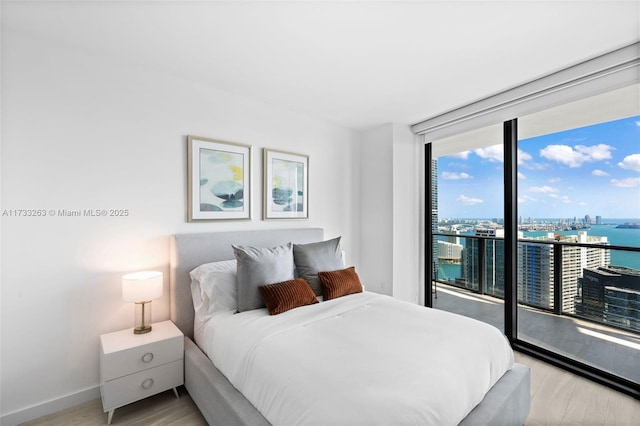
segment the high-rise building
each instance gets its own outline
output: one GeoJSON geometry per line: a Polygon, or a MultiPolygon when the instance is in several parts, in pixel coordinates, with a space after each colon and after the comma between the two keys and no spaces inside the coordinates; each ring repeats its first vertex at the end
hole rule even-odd
{"type": "MultiPolygon", "coordinates": [[[[576,313],[576,298],[579,294],[579,282],[585,268],[596,268],[610,264],[610,251],[601,247],[609,244],[606,237],[588,236],[586,231],[581,231],[576,235],[555,235],[551,233],[544,237],[533,238],[519,242],[517,255],[518,263],[518,284],[517,297],[519,302],[548,309],[554,309],[554,280],[556,272],[561,274],[561,311],[568,313],[576,313]],[[555,247],[552,241],[587,244],[593,245],[593,247],[586,247],[562,245],[562,262],[560,271],[554,271],[554,253],[555,247]]],[[[476,235],[484,240],[468,238],[461,257],[461,279],[457,280],[458,284],[474,290],[479,290],[480,271],[484,269],[484,292],[500,296],[504,296],[504,229],[476,229],[476,235]],[[484,247],[483,268],[479,264],[480,247],[484,247]]],[[[522,240],[522,232],[517,237],[522,240]]]]}
{"type": "Polygon", "coordinates": [[[479,237],[490,237],[482,240],[478,239],[468,239],[462,253],[462,264],[461,268],[462,276],[462,280],[458,283],[464,285],[468,288],[478,290],[480,279],[480,273],[481,269],[478,263],[480,248],[484,246],[484,269],[483,284],[484,292],[490,294],[498,296],[504,296],[504,239],[504,229],[488,229],[480,228],[475,230],[475,235],[479,237]]]}
{"type": "Polygon", "coordinates": [[[464,248],[461,244],[457,244],[446,241],[438,241],[438,259],[439,263],[457,264],[461,262],[461,257],[463,248],[464,248]]]}
{"type": "Polygon", "coordinates": [[[603,321],[628,328],[635,327],[639,330],[640,318],[640,270],[612,265],[598,267],[586,268],[583,272],[583,276],[579,282],[582,296],[576,299],[576,310],[582,315],[599,321],[603,321]]]}
{"type": "Polygon", "coordinates": [[[603,314],[603,320],[608,323],[640,332],[640,291],[617,287],[607,286],[605,289],[605,308],[603,314]]]}
{"type": "Polygon", "coordinates": [[[554,245],[548,243],[520,242],[518,246],[518,300],[524,303],[551,309],[555,309],[554,302],[554,279],[557,272],[561,273],[561,311],[569,313],[576,313],[576,298],[578,294],[578,281],[582,276],[584,268],[591,268],[608,265],[610,261],[610,251],[595,246],[608,245],[607,237],[588,236],[586,231],[581,231],[576,235],[559,235],[549,234],[545,237],[539,237],[531,240],[554,240],[562,242],[574,242],[584,244],[593,244],[595,247],[562,246],[562,256],[561,271],[555,272],[554,267],[554,245]]]}
{"type": "Polygon", "coordinates": [[[460,231],[458,230],[453,230],[449,232],[458,236],[447,236],[445,237],[445,241],[450,242],[448,243],[460,245],[461,244],[459,234],[460,236],[460,231]]]}
{"type": "Polygon", "coordinates": [[[596,225],[602,225],[602,217],[600,216],[596,216],[596,225]]]}
{"type": "Polygon", "coordinates": [[[517,297],[519,302],[547,308],[552,308],[554,299],[553,286],[554,275],[553,266],[553,245],[547,244],[521,242],[518,245],[518,274],[517,297]]]}

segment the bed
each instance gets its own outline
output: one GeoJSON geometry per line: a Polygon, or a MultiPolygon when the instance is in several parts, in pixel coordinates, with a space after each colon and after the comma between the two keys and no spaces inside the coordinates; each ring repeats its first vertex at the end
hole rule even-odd
{"type": "MultiPolygon", "coordinates": [[[[298,392],[313,398],[317,391],[323,396],[323,406],[336,409],[312,413],[296,411],[291,395],[269,403],[269,409],[263,408],[264,416],[249,399],[260,405],[265,396],[281,395],[288,390],[286,386],[277,387],[270,379],[258,380],[253,378],[254,370],[223,363],[225,359],[232,361],[237,357],[228,355],[230,351],[254,350],[257,344],[241,338],[236,349],[230,344],[208,344],[202,333],[194,330],[195,313],[191,290],[191,271],[205,263],[234,259],[232,244],[259,247],[273,247],[288,243],[305,244],[323,241],[323,230],[319,228],[297,228],[299,229],[179,234],[172,239],[170,276],[171,294],[171,319],[185,333],[185,387],[209,424],[214,425],[269,425],[272,418],[274,424],[282,424],[292,421],[313,424],[329,423],[340,424],[355,423],[370,424],[363,406],[354,411],[362,413],[357,418],[343,417],[341,422],[334,417],[322,417],[325,412],[339,412],[346,409],[338,407],[342,398],[329,398],[332,384],[314,385],[323,382],[317,378],[319,369],[311,369],[303,391],[298,392]],[[211,361],[210,357],[221,361],[220,368],[211,361]],[[255,390],[254,382],[262,383],[262,388],[255,390]],[[201,342],[199,347],[195,342],[195,334],[201,342]],[[231,378],[237,386],[232,385],[227,377],[231,378]],[[243,395],[237,388],[242,389],[248,396],[243,395]]],[[[353,329],[344,326],[344,333],[349,333],[363,345],[375,338],[357,331],[383,313],[397,303],[404,303],[388,297],[364,292],[290,311],[280,316],[273,316],[266,330],[258,330],[258,334],[268,331],[273,333],[274,345],[262,347],[256,356],[258,360],[270,360],[267,364],[259,365],[258,369],[273,371],[275,375],[287,374],[289,367],[285,368],[274,363],[273,353],[293,336],[306,336],[311,323],[320,335],[327,330],[335,330],[330,324],[345,316],[353,317],[353,329]],[[297,317],[304,323],[299,326],[293,326],[297,317]],[[313,323],[308,319],[307,310],[313,318],[313,323]]],[[[458,424],[464,425],[481,424],[523,424],[530,409],[530,373],[527,367],[514,363],[499,377],[477,404],[458,424]]],[[[217,335],[241,333],[244,329],[242,322],[262,321],[265,314],[264,310],[245,312],[240,315],[221,317],[217,322],[217,335]]],[[[346,365],[346,369],[361,369],[363,373],[376,369],[373,374],[369,374],[370,380],[409,380],[410,376],[398,376],[397,371],[387,377],[375,361],[385,354],[378,354],[374,357],[363,357],[346,365]]],[[[389,420],[374,414],[379,424],[392,422],[422,424],[435,422],[441,417],[412,417],[411,411],[403,406],[401,420],[389,420]]],[[[455,322],[461,317],[448,313],[407,304],[408,311],[416,310],[416,314],[429,313],[448,317],[422,322],[437,324],[455,322]]],[[[463,399],[457,383],[447,386],[455,391],[454,395],[444,397],[445,401],[463,399]]],[[[382,400],[393,409],[393,404],[404,404],[413,398],[406,394],[397,401],[382,400]]],[[[319,340],[316,335],[312,339],[302,340],[311,352],[319,350],[312,345],[319,340]]],[[[437,361],[424,358],[424,371],[435,366],[437,361]]],[[[376,394],[354,398],[354,403],[375,398],[376,394]]],[[[436,395],[446,388],[440,380],[436,395]]],[[[484,324],[472,321],[473,325],[483,328],[484,324]]],[[[488,346],[501,346],[501,342],[496,341],[488,346]]],[[[307,407],[303,399],[296,406],[307,407]]],[[[329,365],[336,365],[335,359],[329,365]]]]}

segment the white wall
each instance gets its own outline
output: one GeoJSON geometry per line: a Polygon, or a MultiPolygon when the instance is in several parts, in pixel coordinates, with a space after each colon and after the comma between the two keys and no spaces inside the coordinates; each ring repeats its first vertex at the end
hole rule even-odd
{"type": "Polygon", "coordinates": [[[393,239],[392,235],[393,217],[393,125],[387,124],[363,133],[360,156],[361,180],[360,204],[361,206],[360,237],[361,268],[357,271],[367,290],[389,295],[393,295],[393,239]]]}
{"type": "Polygon", "coordinates": [[[422,256],[420,228],[421,208],[420,204],[422,186],[420,169],[423,163],[423,157],[417,139],[407,125],[393,124],[393,226],[391,231],[393,236],[393,297],[418,304],[421,285],[420,278],[420,260],[422,256]]]}
{"type": "MultiPolygon", "coordinates": [[[[133,306],[121,302],[120,277],[126,272],[159,268],[167,278],[169,237],[176,232],[323,226],[326,238],[342,235],[349,262],[360,269],[359,134],[297,113],[276,110],[264,104],[193,83],[96,52],[56,44],[52,38],[32,35],[28,28],[4,27],[2,37],[2,209],[129,209],[129,217],[2,217],[1,346],[1,411],[3,424],[12,423],[77,400],[97,396],[99,334],[133,326],[133,306]],[[253,145],[253,221],[186,224],[186,134],[210,137],[253,145]],[[262,221],[262,147],[310,154],[310,221],[262,221]]],[[[153,318],[160,321],[169,317],[168,282],[165,278],[165,296],[153,302],[153,318]]],[[[379,204],[370,206],[373,212],[390,212],[391,185],[381,181],[379,204]]],[[[384,272],[384,289],[389,292],[391,275],[384,272]]],[[[391,163],[383,166],[388,177],[391,163]]],[[[387,236],[383,245],[390,247],[387,236]]]]}
{"type": "Polygon", "coordinates": [[[421,152],[408,126],[399,124],[386,124],[363,133],[361,148],[361,195],[360,260],[361,268],[359,273],[368,290],[384,294],[415,303],[419,301],[420,285],[420,193],[420,168],[422,164],[421,152]]]}

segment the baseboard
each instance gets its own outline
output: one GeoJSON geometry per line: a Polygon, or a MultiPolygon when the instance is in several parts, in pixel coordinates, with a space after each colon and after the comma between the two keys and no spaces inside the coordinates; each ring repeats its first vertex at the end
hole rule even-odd
{"type": "Polygon", "coordinates": [[[95,386],[84,390],[29,407],[6,414],[3,414],[0,418],[0,424],[3,426],[13,426],[59,411],[87,402],[100,397],[100,386],[95,386]]]}

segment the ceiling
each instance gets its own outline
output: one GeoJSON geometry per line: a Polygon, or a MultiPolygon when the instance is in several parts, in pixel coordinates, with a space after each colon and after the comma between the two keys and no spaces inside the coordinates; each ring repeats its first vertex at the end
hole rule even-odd
{"type": "Polygon", "coordinates": [[[269,104],[277,108],[295,111],[359,131],[387,123],[411,124],[593,57],[640,40],[640,1],[441,1],[374,2],[370,1],[225,2],[221,1],[22,1],[2,1],[3,31],[18,31],[90,51],[95,54],[117,57],[138,65],[269,104]]]}

